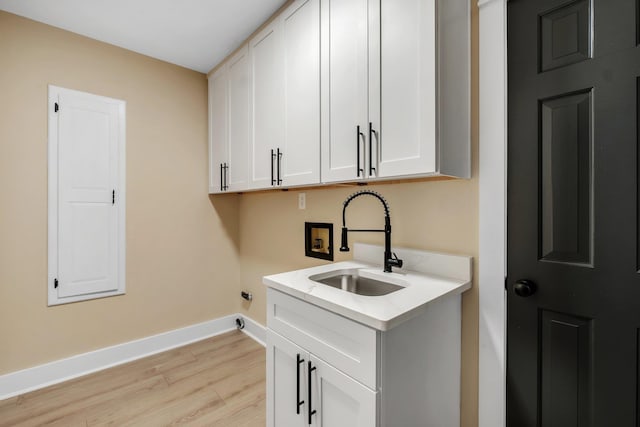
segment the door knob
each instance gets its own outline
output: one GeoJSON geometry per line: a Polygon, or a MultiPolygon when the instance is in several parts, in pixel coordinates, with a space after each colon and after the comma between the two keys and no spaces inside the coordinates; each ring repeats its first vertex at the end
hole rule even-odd
{"type": "Polygon", "coordinates": [[[537,288],[536,284],[529,280],[524,279],[516,282],[514,286],[514,290],[517,295],[521,297],[528,297],[532,295],[536,292],[537,288]]]}

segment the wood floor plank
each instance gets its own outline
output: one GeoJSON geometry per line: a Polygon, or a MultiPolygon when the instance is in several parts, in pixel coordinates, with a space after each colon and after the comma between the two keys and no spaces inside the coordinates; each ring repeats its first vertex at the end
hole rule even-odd
{"type": "Polygon", "coordinates": [[[258,364],[251,366],[244,370],[233,374],[216,382],[216,389],[218,393],[226,402],[246,392],[246,390],[251,388],[257,384],[264,384],[266,380],[265,366],[263,362],[258,364]]]}
{"type": "Polygon", "coordinates": [[[236,426],[265,426],[265,349],[238,330],[225,334],[40,390],[6,400],[0,401],[0,427],[18,426],[23,427],[46,425],[57,426],[151,425],[236,426]]]}
{"type": "Polygon", "coordinates": [[[221,379],[220,373],[228,373],[235,370],[240,370],[252,363],[257,363],[256,358],[260,353],[264,353],[264,348],[257,346],[250,342],[244,342],[234,348],[228,350],[223,348],[216,351],[208,353],[206,358],[199,358],[197,362],[181,366],[166,373],[165,376],[169,384],[172,384],[190,377],[204,375],[207,381],[215,381],[221,379]]]}
{"type": "Polygon", "coordinates": [[[263,379],[263,381],[245,389],[241,395],[236,395],[224,402],[226,404],[213,413],[207,414],[194,421],[193,427],[230,426],[264,426],[266,418],[266,383],[263,379]]]}
{"type": "Polygon", "coordinates": [[[7,399],[1,400],[0,401],[0,410],[1,412],[3,408],[11,408],[17,405],[18,396],[7,399]]]}
{"type": "Polygon", "coordinates": [[[103,402],[111,402],[120,396],[140,393],[145,394],[158,389],[165,389],[169,388],[161,374],[157,376],[131,383],[119,388],[113,388],[101,393],[93,393],[88,389],[76,385],[73,389],[75,391],[79,389],[86,392],[88,397],[69,402],[65,397],[66,391],[62,390],[52,396],[45,396],[46,400],[31,401],[29,406],[18,405],[18,411],[12,416],[2,416],[0,426],[27,425],[43,425],[48,423],[59,422],[66,419],[73,419],[77,414],[103,402]]]}

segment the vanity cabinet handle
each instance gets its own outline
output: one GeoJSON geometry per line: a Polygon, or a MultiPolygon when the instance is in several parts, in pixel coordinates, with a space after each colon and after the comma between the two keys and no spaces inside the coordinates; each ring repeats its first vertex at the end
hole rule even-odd
{"type": "Polygon", "coordinates": [[[296,400],[296,413],[300,415],[300,406],[304,404],[304,400],[300,400],[300,365],[304,363],[304,359],[302,358],[301,358],[300,354],[297,354],[296,376],[297,385],[296,400]]]}
{"type": "Polygon", "coordinates": [[[357,177],[361,177],[361,173],[364,173],[364,169],[360,167],[361,153],[360,144],[361,146],[361,140],[364,139],[364,135],[361,131],[360,129],[360,125],[357,125],[357,177]]]}
{"type": "Polygon", "coordinates": [[[312,372],[316,370],[316,367],[312,367],[312,362],[308,360],[308,400],[309,404],[308,411],[308,424],[311,425],[312,423],[312,417],[315,413],[316,415],[316,410],[312,410],[312,372]]]}

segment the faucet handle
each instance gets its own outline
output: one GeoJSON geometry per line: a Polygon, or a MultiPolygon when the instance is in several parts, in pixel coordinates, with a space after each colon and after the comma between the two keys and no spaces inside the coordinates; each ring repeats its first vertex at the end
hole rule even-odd
{"type": "Polygon", "coordinates": [[[403,260],[399,259],[394,251],[393,253],[392,251],[392,257],[389,261],[390,265],[395,267],[402,268],[403,264],[403,260]]]}

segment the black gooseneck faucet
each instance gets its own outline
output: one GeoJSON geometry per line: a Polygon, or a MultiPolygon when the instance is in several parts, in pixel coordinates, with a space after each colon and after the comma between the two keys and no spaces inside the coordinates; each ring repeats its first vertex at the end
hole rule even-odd
{"type": "Polygon", "coordinates": [[[349,252],[347,232],[385,232],[384,272],[392,272],[392,267],[396,267],[401,268],[403,264],[402,260],[397,258],[396,254],[391,252],[391,229],[389,208],[387,202],[379,193],[369,190],[363,190],[350,195],[343,203],[343,209],[342,218],[343,222],[342,231],[340,252],[349,252]],[[348,229],[346,226],[346,218],[345,216],[346,210],[351,201],[360,196],[364,196],[365,195],[369,195],[378,199],[383,205],[385,213],[385,226],[383,230],[377,229],[348,229]]]}

